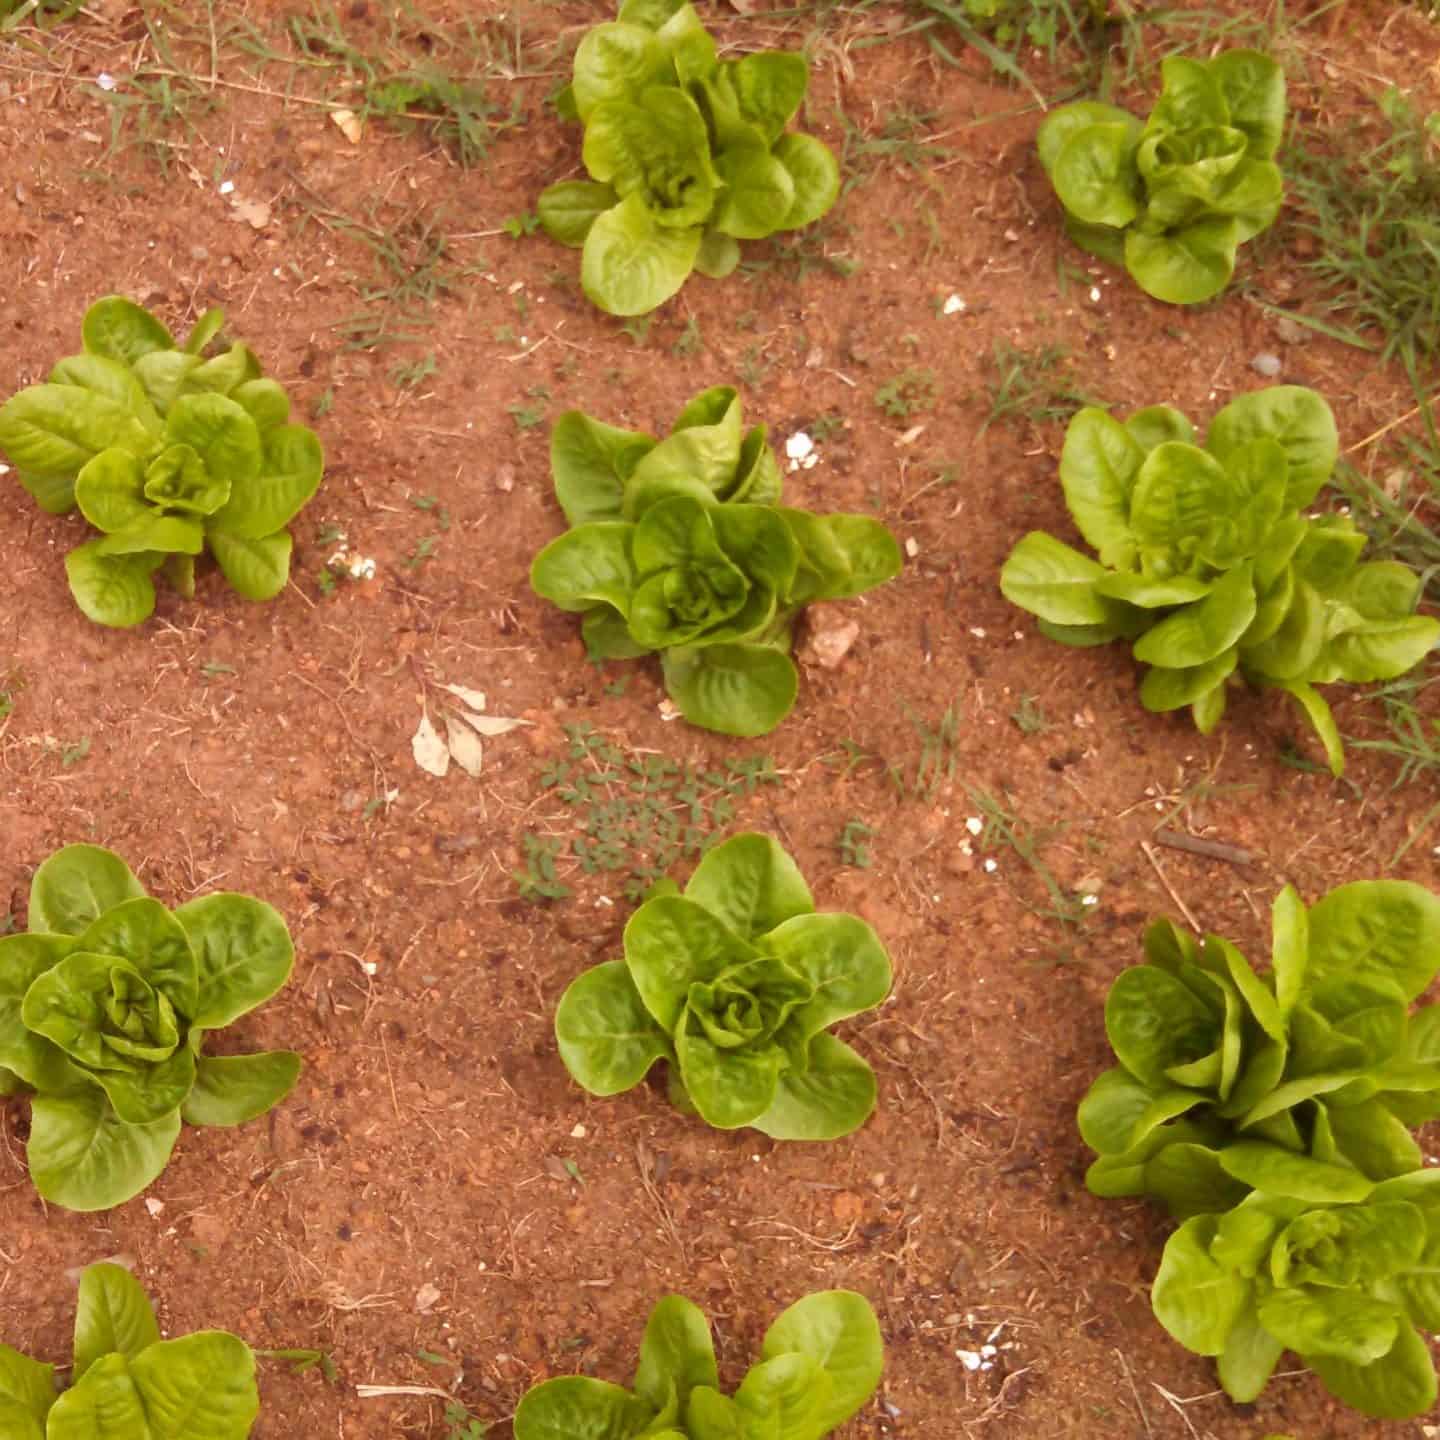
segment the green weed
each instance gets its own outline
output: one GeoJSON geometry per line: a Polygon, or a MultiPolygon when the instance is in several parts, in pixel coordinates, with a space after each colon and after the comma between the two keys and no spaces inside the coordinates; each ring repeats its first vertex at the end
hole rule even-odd
{"type": "Polygon", "coordinates": [[[1068,419],[1084,406],[1102,403],[1087,395],[1077,384],[1064,362],[1069,353],[1065,346],[1051,344],[1030,351],[1002,339],[996,339],[989,360],[990,373],[985,382],[991,409],[979,428],[982,435],[992,424],[1021,419],[1033,425],[1068,419]]]}
{"type": "Polygon", "coordinates": [[[300,1348],[283,1348],[279,1349],[257,1349],[254,1353],[260,1358],[280,1361],[289,1365],[292,1374],[303,1374],[317,1367],[328,1384],[336,1384],[339,1378],[338,1368],[329,1353],[318,1349],[300,1348]]]}
{"type": "Polygon", "coordinates": [[[1297,210],[1295,230],[1311,237],[1312,256],[1302,262],[1322,291],[1317,307],[1323,332],[1367,349],[1378,349],[1384,358],[1399,357],[1416,367],[1440,354],[1440,187],[1440,112],[1422,112],[1415,102],[1393,86],[1379,98],[1377,122],[1334,150],[1320,154],[1301,139],[1284,158],[1287,185],[1297,210]]]}
{"type": "MultiPolygon", "coordinates": [[[[967,791],[980,813],[983,824],[976,846],[982,854],[1008,847],[1028,866],[1040,883],[1048,900],[1048,905],[1030,904],[1032,911],[1043,918],[1054,920],[1067,932],[1076,931],[1094,905],[1094,896],[1078,895],[1066,890],[1042,858],[1042,847],[1065,829],[1063,825],[1039,828],[1034,827],[1009,808],[1007,795],[1003,800],[981,787],[967,786],[967,791]]],[[[1068,950],[1055,957],[1059,964],[1072,958],[1068,950]]]]}
{"type": "Polygon", "coordinates": [[[459,1402],[447,1401],[444,1412],[444,1418],[447,1428],[445,1440],[484,1440],[488,1427],[476,1418],[459,1402]]]}
{"type": "Polygon", "coordinates": [[[1421,698],[1428,690],[1440,694],[1440,674],[1419,673],[1400,678],[1378,687],[1372,695],[1383,704],[1391,732],[1390,738],[1378,740],[1358,739],[1352,742],[1357,749],[1366,749],[1391,756],[1400,763],[1395,782],[1396,787],[1418,780],[1440,781],[1440,720],[1421,709],[1421,698]]]}
{"type": "Polygon", "coordinates": [[[631,342],[637,348],[645,348],[648,342],[649,333],[653,320],[653,315],[645,315],[632,318],[621,323],[618,328],[631,342]]]}
{"type": "Polygon", "coordinates": [[[902,709],[921,741],[921,751],[916,761],[914,774],[907,783],[904,765],[890,766],[887,771],[887,777],[898,795],[933,802],[942,785],[954,780],[958,765],[958,736],[961,706],[957,700],[948,706],[933,729],[902,702],[902,709]]]}
{"type": "Polygon", "coordinates": [[[563,841],[527,831],[521,838],[525,869],[514,874],[520,898],[533,902],[560,900],[568,897],[574,892],[557,878],[555,861],[563,852],[563,841]]]}
{"type": "Polygon", "coordinates": [[[399,388],[412,389],[417,388],[426,379],[435,374],[438,368],[435,353],[431,351],[421,358],[409,363],[399,362],[388,371],[391,383],[399,388]]]}
{"type": "Polygon", "coordinates": [[[939,112],[911,108],[901,102],[882,117],[874,130],[862,130],[842,111],[836,111],[844,136],[841,149],[840,166],[842,175],[847,176],[846,189],[852,188],[887,166],[909,171],[913,175],[925,175],[934,162],[949,158],[954,152],[926,138],[939,121],[939,112]]]}
{"type": "Polygon", "coordinates": [[[684,329],[671,346],[672,353],[678,356],[687,357],[694,355],[703,349],[705,344],[699,323],[693,315],[688,317],[684,329]]]}
{"type": "Polygon", "coordinates": [[[1028,694],[1021,694],[1016,709],[1011,712],[1010,718],[1023,735],[1032,735],[1042,733],[1049,729],[1051,724],[1043,708],[1034,695],[1028,694]]]}
{"type": "MultiPolygon", "coordinates": [[[[782,780],[768,755],[728,760],[709,769],[654,753],[628,754],[588,726],[564,726],[569,743],[567,755],[544,766],[539,778],[540,787],[574,812],[568,851],[585,875],[612,874],[624,880],[623,893],[630,901],[640,899],[678,860],[697,858],[721,838],[720,832],[735,819],[736,801],[782,780]]],[[[549,852],[552,860],[567,848],[557,839],[549,852]]]]}
{"type": "Polygon", "coordinates": [[[460,79],[430,66],[376,77],[365,84],[359,109],[364,113],[376,115],[403,129],[423,123],[437,143],[450,150],[464,170],[487,160],[496,135],[521,123],[525,117],[518,97],[513,98],[508,108],[490,99],[490,79],[483,75],[460,79]]]}
{"type": "Polygon", "coordinates": [[[911,366],[878,387],[874,393],[874,401],[884,414],[893,419],[908,420],[914,413],[932,408],[938,396],[938,381],[933,368],[911,366]]]}
{"type": "Polygon", "coordinates": [[[536,428],[543,424],[546,417],[546,409],[543,403],[528,403],[517,402],[506,406],[506,411],[512,418],[518,430],[524,431],[536,428]]]}
{"type": "Polygon", "coordinates": [[[82,7],[83,0],[0,0],[0,33],[15,29],[31,18],[39,29],[48,29],[77,14],[82,7]]]}
{"type": "Polygon", "coordinates": [[[852,818],[845,823],[835,843],[842,864],[861,869],[869,869],[873,863],[869,842],[877,832],[862,820],[852,818]]]}

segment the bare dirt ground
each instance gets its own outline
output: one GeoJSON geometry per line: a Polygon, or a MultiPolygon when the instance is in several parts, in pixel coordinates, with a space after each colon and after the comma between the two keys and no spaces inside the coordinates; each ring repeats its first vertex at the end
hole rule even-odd
{"type": "MultiPolygon", "coordinates": [[[[579,295],[576,256],[524,228],[539,188],[578,166],[578,139],[545,105],[596,6],[185,4],[99,7],[52,32],[0,35],[0,395],[35,381],[78,346],[80,314],[99,294],[130,294],[180,329],[216,303],[324,437],[328,477],[298,524],[293,585],[271,606],[249,606],[212,577],[131,633],[95,628],[71,604],[61,562],[83,522],[43,516],[13,483],[0,488],[8,560],[0,577],[0,896],[21,925],[30,872],[56,846],[81,839],[115,847],[170,904],[215,886],[263,896],[288,916],[299,958],[288,990],[238,1027],[237,1045],[299,1048],[307,1066],[292,1100],[239,1131],[189,1130],[148,1195],[101,1216],[46,1209],[24,1172],[25,1104],[0,1111],[0,1334],[28,1354],[67,1358],[75,1266],[129,1256],[171,1331],[225,1326],[261,1347],[317,1346],[334,1358],[336,1380],[266,1364],[257,1435],[450,1437],[446,1394],[502,1435],[527,1386],[576,1369],[627,1382],[653,1300],[680,1290],[714,1317],[723,1369],[739,1371],[772,1316],[806,1290],[846,1285],[872,1298],[888,1344],[883,1389],[844,1432],[851,1437],[1356,1437],[1423,1433],[1346,1414],[1307,1375],[1276,1379],[1256,1406],[1234,1406],[1153,1320],[1147,1296],[1167,1224],[1144,1205],[1090,1198],[1073,1107],[1108,1056],[1101,1004],[1150,917],[1181,907],[1261,958],[1272,894],[1288,879],[1311,901],[1342,881],[1388,874],[1435,883],[1434,784],[1397,787],[1394,761],[1352,747],[1346,782],[1316,771],[1317,750],[1280,698],[1250,696],[1209,740],[1140,708],[1127,655],[1052,647],[998,594],[998,566],[1026,529],[1067,529],[1055,469],[1068,401],[1040,399],[995,418],[996,345],[1026,352],[1048,385],[1130,409],[1166,400],[1201,421],[1260,380],[1248,363],[1261,350],[1330,399],[1349,447],[1408,408],[1395,371],[1327,339],[1285,344],[1260,299],[1304,303],[1306,282],[1286,220],[1243,261],[1240,291],[1194,313],[1168,310],[1066,245],[1032,145],[1040,107],[972,53],[943,65],[897,7],[705,18],[732,45],[810,45],[814,66],[807,127],[846,155],[850,189],[822,227],[722,284],[696,279],[650,322],[621,327],[579,295]],[[775,779],[738,789],[731,829],[763,828],[793,849],[823,908],[860,912],[888,942],[898,977],[890,1002],[847,1029],[880,1078],[879,1110],[854,1138],[815,1148],[708,1130],[671,1110],[655,1086],[596,1101],[571,1084],[556,1054],[550,1014],[569,979],[614,951],[629,906],[617,878],[558,861],[567,899],[522,899],[525,834],[569,850],[580,820],[541,776],[569,753],[579,726],[627,752],[705,764],[767,756],[775,779]],[[901,578],[852,606],[862,637],[838,670],[806,669],[795,714],[770,738],[737,744],[660,719],[658,674],[645,665],[588,665],[574,623],[528,590],[530,557],[563,526],[548,483],[547,422],[573,406],[612,423],[661,431],[693,392],[738,383],[749,419],[815,438],[820,463],[786,478],[790,503],[880,515],[910,553],[901,578]],[[469,169],[431,128],[369,118],[354,144],[328,114],[334,100],[362,109],[365,58],[486,74],[494,141],[469,169]],[[443,682],[475,687],[533,727],[489,742],[481,778],[421,774],[409,738],[443,682]],[[1156,829],[1243,848],[1241,866],[1156,844],[1156,829]],[[326,564],[341,551],[376,560],[373,581],[337,580],[326,564]],[[849,821],[871,827],[864,855],[838,844],[849,821]],[[357,1383],[423,1390],[361,1399],[357,1383]]],[[[1313,114],[1342,127],[1391,79],[1434,109],[1436,33],[1411,6],[1351,3],[1304,42],[1313,114]]],[[[1380,708],[1359,692],[1336,701],[1347,736],[1383,734],[1380,708]]],[[[1039,91],[1064,94],[1067,74],[1036,64],[1039,91]]]]}

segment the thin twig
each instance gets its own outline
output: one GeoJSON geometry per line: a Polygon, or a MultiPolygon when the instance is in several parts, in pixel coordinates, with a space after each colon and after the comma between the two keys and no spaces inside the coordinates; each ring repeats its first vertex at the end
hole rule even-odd
{"type": "Polygon", "coordinates": [[[1248,850],[1221,842],[1213,841],[1166,829],[1155,831],[1153,838],[1160,845],[1205,857],[1221,860],[1237,866],[1246,866],[1254,863],[1254,858],[1248,850]]]}
{"type": "Polygon", "coordinates": [[[452,1392],[433,1386],[405,1385],[396,1386],[357,1384],[356,1389],[358,1398],[372,1398],[396,1395],[421,1396],[434,1396],[448,1401],[454,1398],[452,1392]]]}
{"type": "Polygon", "coordinates": [[[392,1107],[397,1123],[402,1120],[388,1049],[383,1023],[379,1027],[382,1049],[382,1054],[384,1059],[392,1102],[392,1107]]]}
{"type": "Polygon", "coordinates": [[[1366,447],[1390,431],[1416,415],[1436,396],[1432,395],[1403,414],[1388,422],[1368,436],[1348,448],[1344,453],[1348,455],[1366,447]]]}
{"type": "Polygon", "coordinates": [[[1153,1432],[1128,1363],[1124,1354],[1119,1348],[1115,1348],[1114,1353],[1120,1361],[1130,1387],[1136,1406],[1147,1436],[1153,1440],[1153,1432]]]}
{"type": "Polygon", "coordinates": [[[643,1140],[637,1140],[635,1151],[636,1164],[642,1187],[658,1213],[669,1236],[681,1257],[682,1265],[688,1265],[689,1259],[684,1239],[676,1224],[672,1213],[655,1183],[653,1176],[653,1160],[643,1140]]]}
{"type": "Polygon", "coordinates": [[[1141,848],[1155,871],[1165,889],[1181,912],[1193,931],[1197,934],[1201,933],[1201,927],[1185,902],[1177,892],[1166,874],[1154,849],[1148,842],[1141,841],[1141,848]]]}

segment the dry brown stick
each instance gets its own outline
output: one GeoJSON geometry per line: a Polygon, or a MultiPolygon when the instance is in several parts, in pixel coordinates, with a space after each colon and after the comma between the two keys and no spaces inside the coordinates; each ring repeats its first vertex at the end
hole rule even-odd
{"type": "Polygon", "coordinates": [[[1193,931],[1197,934],[1201,933],[1201,927],[1184,901],[1177,892],[1166,874],[1154,849],[1148,842],[1141,841],[1141,849],[1149,861],[1167,892],[1180,910],[1193,931]]]}
{"type": "Polygon", "coordinates": [[[1221,860],[1234,865],[1243,866],[1254,863],[1254,858],[1249,851],[1239,847],[1216,841],[1212,841],[1167,829],[1160,829],[1155,832],[1153,838],[1160,845],[1205,857],[1221,860]]]}

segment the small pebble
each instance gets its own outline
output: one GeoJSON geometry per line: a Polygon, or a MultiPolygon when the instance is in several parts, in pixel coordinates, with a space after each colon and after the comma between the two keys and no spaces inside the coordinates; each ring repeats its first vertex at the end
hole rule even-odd
{"type": "Polygon", "coordinates": [[[1262,352],[1253,357],[1250,363],[1252,369],[1265,378],[1273,378],[1279,375],[1282,369],[1282,363],[1278,356],[1269,352],[1262,352]]]}

